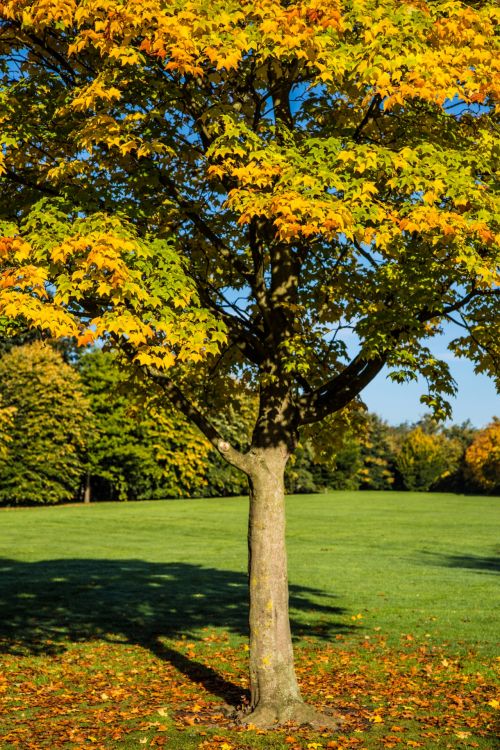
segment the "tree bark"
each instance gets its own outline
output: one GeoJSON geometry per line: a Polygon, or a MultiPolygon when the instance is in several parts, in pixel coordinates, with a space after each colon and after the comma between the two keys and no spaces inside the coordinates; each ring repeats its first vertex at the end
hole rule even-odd
{"type": "Polygon", "coordinates": [[[250,631],[250,661],[251,705],[254,710],[263,705],[276,713],[275,720],[287,706],[302,701],[295,674],[288,608],[288,585],[285,531],[284,472],[286,459],[281,449],[265,448],[255,452],[255,466],[249,478],[250,492],[249,531],[248,535],[249,553],[250,631]]]}
{"type": "Polygon", "coordinates": [[[338,728],[338,724],[332,717],[321,714],[303,702],[296,678],[288,608],[288,582],[285,534],[285,509],[284,472],[288,453],[285,446],[251,449],[252,465],[249,472],[250,500],[248,543],[249,547],[250,647],[250,665],[251,711],[245,718],[246,723],[261,727],[268,727],[290,721],[300,724],[308,723],[318,727],[338,728]]]}

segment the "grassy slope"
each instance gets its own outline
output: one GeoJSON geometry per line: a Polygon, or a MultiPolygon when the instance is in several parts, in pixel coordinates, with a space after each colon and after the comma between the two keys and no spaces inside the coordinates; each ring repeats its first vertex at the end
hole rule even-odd
{"type": "MultiPolygon", "coordinates": [[[[4,614],[0,630],[8,654],[31,654],[21,660],[37,675],[59,669],[53,660],[72,641],[87,649],[89,643],[105,643],[106,634],[128,645],[119,653],[133,660],[146,649],[154,655],[158,637],[173,640],[218,632],[223,640],[229,634],[227,649],[240,643],[246,632],[246,499],[211,500],[0,510],[0,606],[4,614]]],[[[400,493],[339,493],[288,498],[288,525],[292,618],[299,645],[329,651],[340,637],[343,649],[353,649],[383,637],[394,648],[407,636],[428,648],[444,643],[450,657],[473,646],[478,655],[474,668],[481,669],[494,652],[498,629],[498,522],[500,514],[499,498],[488,498],[400,493]]],[[[174,747],[198,747],[201,737],[188,732],[179,743],[171,737],[174,747]]],[[[138,747],[117,736],[116,745],[109,741],[105,747],[138,747]]],[[[366,741],[366,748],[386,747],[374,735],[366,741]]],[[[294,747],[276,737],[264,747],[294,747]]],[[[428,748],[451,747],[430,737],[428,748]]],[[[216,669],[220,650],[206,656],[216,669]]],[[[101,660],[110,659],[109,674],[114,674],[113,658],[103,651],[101,660]]],[[[358,747],[351,736],[345,747],[358,747]]],[[[77,747],[68,740],[64,747],[77,747]]],[[[182,658],[176,667],[183,671],[182,658]]]]}

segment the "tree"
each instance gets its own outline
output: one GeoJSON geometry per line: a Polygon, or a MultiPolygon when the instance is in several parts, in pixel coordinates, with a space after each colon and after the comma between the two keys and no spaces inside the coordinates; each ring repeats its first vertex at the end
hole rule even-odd
{"type": "Polygon", "coordinates": [[[463,493],[467,490],[467,480],[465,474],[465,456],[466,450],[474,439],[477,431],[472,425],[469,419],[461,424],[456,424],[442,427],[441,432],[445,439],[445,444],[447,448],[447,469],[437,482],[431,488],[432,491],[439,491],[463,493]]]}
{"type": "Polygon", "coordinates": [[[393,432],[387,423],[376,414],[368,414],[367,419],[367,425],[361,440],[361,456],[364,464],[360,472],[361,487],[364,489],[385,490],[393,489],[394,479],[395,450],[393,432]]]}
{"type": "Polygon", "coordinates": [[[477,434],[471,445],[467,449],[465,455],[465,471],[466,477],[474,489],[493,494],[500,493],[500,420],[496,417],[493,422],[477,434]]]}
{"type": "Polygon", "coordinates": [[[412,491],[427,491],[443,474],[446,470],[448,465],[448,455],[444,438],[438,434],[427,434],[418,426],[410,432],[404,439],[396,456],[396,466],[402,478],[405,489],[412,491]]]}
{"type": "Polygon", "coordinates": [[[8,448],[11,438],[9,433],[12,425],[12,420],[15,410],[13,407],[4,407],[2,399],[0,395],[0,460],[5,459],[8,454],[8,448]]]}
{"type": "Polygon", "coordinates": [[[452,0],[267,0],[211,2],[204,0],[132,0],[125,5],[117,0],[2,0],[2,216],[11,223],[4,227],[1,313],[24,320],[54,336],[73,335],[82,344],[98,337],[116,348],[198,426],[227,461],[247,475],[250,489],[250,663],[252,723],[263,727],[290,719],[316,722],[315,712],[303,703],[295,676],[289,624],[285,542],[284,469],[304,427],[346,412],[367,384],[386,367],[394,380],[424,377],[429,385],[423,400],[439,417],[450,413],[447,398],[455,389],[445,361],[433,356],[427,345],[445,320],[456,320],[461,334],[450,346],[455,353],[473,359],[478,370],[494,372],[500,345],[493,326],[498,240],[498,194],[495,178],[495,111],[499,90],[495,1],[467,4],[452,0]],[[225,405],[233,376],[244,377],[259,398],[258,414],[248,448],[239,451],[210,421],[225,405]],[[354,331],[358,349],[353,354],[345,335],[354,331]]]}
{"type": "Polygon", "coordinates": [[[73,368],[64,362],[60,354],[40,341],[14,348],[0,359],[0,398],[13,412],[8,429],[8,452],[0,461],[0,502],[18,504],[29,502],[51,504],[75,499],[82,483],[87,433],[92,426],[89,404],[83,393],[81,382],[73,368]]]}
{"type": "Polygon", "coordinates": [[[157,497],[186,497],[202,494],[205,487],[206,460],[211,446],[199,431],[181,415],[171,408],[164,409],[147,406],[140,390],[135,387],[135,399],[131,398],[131,390],[126,372],[120,367],[111,353],[97,349],[84,353],[76,364],[94,415],[94,428],[88,440],[88,493],[99,500],[153,499],[157,497]]]}

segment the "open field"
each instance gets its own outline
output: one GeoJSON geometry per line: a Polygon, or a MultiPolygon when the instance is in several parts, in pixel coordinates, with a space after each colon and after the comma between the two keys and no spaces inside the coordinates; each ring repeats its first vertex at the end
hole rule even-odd
{"type": "Polygon", "coordinates": [[[493,748],[499,695],[495,693],[498,637],[499,499],[434,494],[337,492],[327,495],[290,497],[288,528],[292,618],[299,674],[305,696],[319,706],[335,707],[346,715],[341,735],[322,734],[296,728],[264,734],[236,729],[221,711],[225,702],[241,704],[246,698],[246,499],[179,501],[0,510],[0,692],[4,705],[0,715],[0,749],[77,748],[122,749],[152,747],[234,750],[250,748],[354,748],[493,748]]]}

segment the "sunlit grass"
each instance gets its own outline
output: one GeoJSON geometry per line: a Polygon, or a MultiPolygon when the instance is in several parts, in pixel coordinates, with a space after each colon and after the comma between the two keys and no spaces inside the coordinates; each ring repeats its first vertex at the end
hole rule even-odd
{"type": "Polygon", "coordinates": [[[140,747],[217,748],[225,742],[232,747],[306,748],[309,741],[321,746],[376,749],[390,744],[389,735],[428,749],[468,746],[491,749],[489,722],[492,678],[496,655],[499,498],[399,493],[338,493],[288,498],[288,537],[292,621],[303,690],[315,704],[336,706],[351,716],[342,739],[304,731],[261,735],[238,733],[218,714],[222,701],[244,702],[246,685],[246,498],[178,501],[0,510],[0,640],[4,667],[0,680],[6,705],[0,728],[4,748],[27,747],[26,727],[35,734],[33,748],[57,747],[132,748],[140,747]],[[427,714],[439,710],[444,718],[435,731],[427,714]]]}

